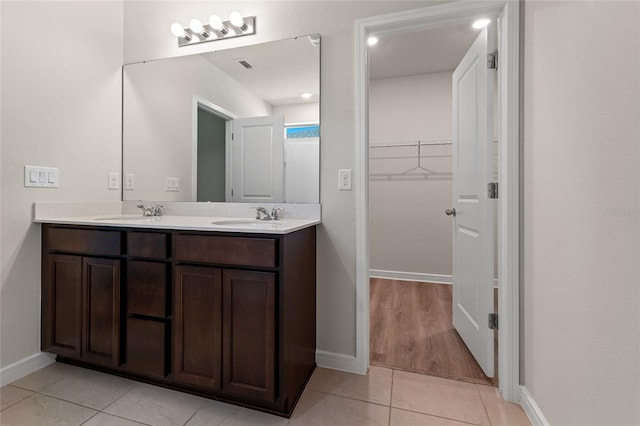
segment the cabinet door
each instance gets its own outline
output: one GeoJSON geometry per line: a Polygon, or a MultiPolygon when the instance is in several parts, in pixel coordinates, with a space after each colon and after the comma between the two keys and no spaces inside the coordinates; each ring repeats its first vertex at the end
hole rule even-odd
{"type": "Polygon", "coordinates": [[[120,261],[112,259],[83,258],[83,287],[84,293],[83,316],[83,344],[82,359],[102,365],[119,366],[120,296],[120,261]]]}
{"type": "Polygon", "coordinates": [[[175,267],[174,294],[174,359],[173,378],[177,381],[215,389],[220,388],[221,320],[221,270],[216,268],[179,265],[175,267]]]}
{"type": "Polygon", "coordinates": [[[223,274],[223,390],[231,393],[269,401],[275,401],[275,315],[276,281],[274,273],[234,270],[225,270],[223,274]]]}
{"type": "Polygon", "coordinates": [[[42,283],[42,350],[69,357],[80,358],[81,354],[82,290],[82,257],[78,256],[58,255],[45,255],[42,283]]]}

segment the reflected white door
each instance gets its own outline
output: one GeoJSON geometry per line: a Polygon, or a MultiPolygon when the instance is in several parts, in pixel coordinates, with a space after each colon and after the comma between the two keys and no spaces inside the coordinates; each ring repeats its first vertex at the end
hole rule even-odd
{"type": "Polygon", "coordinates": [[[494,358],[493,331],[488,328],[488,314],[493,312],[493,206],[488,197],[487,185],[492,174],[493,102],[493,71],[487,68],[487,53],[493,51],[494,41],[492,28],[486,27],[465,55],[453,74],[453,196],[455,212],[454,220],[453,265],[453,325],[488,377],[494,377],[494,358]]]}
{"type": "Polygon", "coordinates": [[[264,117],[254,117],[237,119],[233,120],[232,160],[232,202],[258,202],[268,203],[284,201],[284,116],[266,116],[264,117]]]}

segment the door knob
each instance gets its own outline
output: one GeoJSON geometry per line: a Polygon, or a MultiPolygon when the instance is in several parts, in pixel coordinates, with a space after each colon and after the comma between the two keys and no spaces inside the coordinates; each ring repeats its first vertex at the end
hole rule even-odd
{"type": "Polygon", "coordinates": [[[445,214],[449,216],[456,216],[456,212],[455,208],[451,209],[447,209],[445,210],[445,214]]]}

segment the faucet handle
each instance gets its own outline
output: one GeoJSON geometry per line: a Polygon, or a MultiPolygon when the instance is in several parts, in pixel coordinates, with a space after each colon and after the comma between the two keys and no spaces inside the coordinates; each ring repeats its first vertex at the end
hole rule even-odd
{"type": "Polygon", "coordinates": [[[139,208],[142,210],[143,216],[150,216],[152,215],[152,211],[150,210],[153,208],[148,205],[141,203],[137,205],[137,208],[139,208]]]}
{"type": "Polygon", "coordinates": [[[271,218],[274,220],[279,220],[283,218],[283,214],[285,210],[284,208],[273,208],[271,214],[271,218]]]}
{"type": "Polygon", "coordinates": [[[153,216],[161,216],[162,214],[161,208],[162,210],[165,206],[161,204],[157,204],[159,205],[154,206],[152,210],[153,210],[153,216]]]}
{"type": "Polygon", "coordinates": [[[256,209],[256,219],[261,220],[267,220],[271,218],[269,214],[265,208],[260,206],[258,207],[253,207],[251,208],[256,209]]]}

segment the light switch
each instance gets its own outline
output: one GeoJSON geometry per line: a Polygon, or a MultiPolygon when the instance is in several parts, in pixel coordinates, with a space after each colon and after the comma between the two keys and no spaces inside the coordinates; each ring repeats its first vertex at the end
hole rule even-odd
{"type": "Polygon", "coordinates": [[[111,190],[115,190],[119,189],[119,173],[117,172],[109,172],[108,176],[108,189],[111,190]]]}
{"type": "Polygon", "coordinates": [[[348,191],[352,190],[352,170],[350,169],[340,169],[339,172],[339,176],[338,189],[341,191],[348,191]]]}
{"type": "Polygon", "coordinates": [[[34,166],[24,165],[24,186],[27,187],[50,188],[57,188],[59,185],[58,173],[59,174],[58,168],[34,166]]]}
{"type": "Polygon", "coordinates": [[[165,177],[165,191],[168,191],[175,192],[179,191],[179,178],[175,177],[165,177]]]}
{"type": "Polygon", "coordinates": [[[125,190],[134,190],[135,188],[135,175],[131,173],[126,173],[125,176],[125,190]]]}

